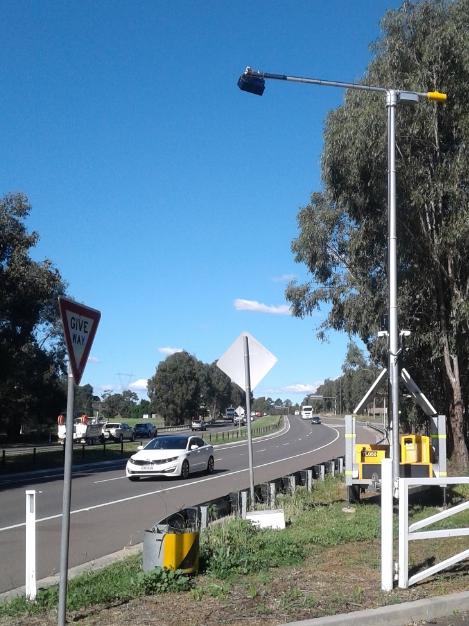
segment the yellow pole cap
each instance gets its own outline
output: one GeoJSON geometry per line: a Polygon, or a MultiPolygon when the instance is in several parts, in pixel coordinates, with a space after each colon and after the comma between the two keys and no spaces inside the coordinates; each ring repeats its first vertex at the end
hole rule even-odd
{"type": "Polygon", "coordinates": [[[427,97],[429,100],[442,102],[447,100],[447,94],[436,91],[432,91],[434,92],[429,92],[427,93],[427,97]]]}

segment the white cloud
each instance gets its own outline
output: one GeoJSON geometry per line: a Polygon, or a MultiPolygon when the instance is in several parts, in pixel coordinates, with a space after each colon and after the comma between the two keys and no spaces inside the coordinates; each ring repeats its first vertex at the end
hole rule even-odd
{"type": "Polygon", "coordinates": [[[142,378],[135,381],[130,384],[128,387],[134,391],[147,391],[147,387],[148,379],[146,379],[142,378]]]}
{"type": "Polygon", "coordinates": [[[283,275],[275,276],[272,278],[273,282],[286,283],[296,279],[298,277],[294,274],[281,274],[283,275]]]}
{"type": "Polygon", "coordinates": [[[182,352],[183,350],[182,348],[166,347],[159,347],[158,350],[159,352],[168,356],[179,352],[182,352]]]}
{"type": "Polygon", "coordinates": [[[87,362],[90,363],[95,363],[95,364],[100,362],[100,360],[98,358],[91,355],[88,358],[87,362]]]}
{"type": "Polygon", "coordinates": [[[275,388],[266,389],[264,393],[275,394],[294,394],[303,395],[312,394],[316,393],[317,389],[322,383],[324,381],[319,381],[312,384],[299,383],[275,388]]]}
{"type": "Polygon", "coordinates": [[[267,305],[253,300],[249,300],[237,298],[234,302],[234,306],[236,310],[244,310],[257,312],[270,314],[285,315],[291,315],[290,307],[287,305],[267,305]]]}

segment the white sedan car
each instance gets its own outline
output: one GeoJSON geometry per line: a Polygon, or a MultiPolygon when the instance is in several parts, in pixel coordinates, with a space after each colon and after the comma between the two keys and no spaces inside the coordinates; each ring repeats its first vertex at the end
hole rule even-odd
{"type": "Polygon", "coordinates": [[[129,459],[126,466],[126,476],[131,480],[136,480],[141,477],[160,476],[179,476],[185,479],[192,472],[199,472],[204,471],[209,474],[214,471],[214,465],[213,446],[208,444],[198,436],[164,435],[151,440],[145,447],[139,446],[137,453],[132,455],[129,459]]]}

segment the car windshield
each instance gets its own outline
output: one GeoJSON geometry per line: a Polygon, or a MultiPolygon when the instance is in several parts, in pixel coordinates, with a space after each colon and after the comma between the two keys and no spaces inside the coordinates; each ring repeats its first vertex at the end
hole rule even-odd
{"type": "Polygon", "coordinates": [[[117,428],[121,426],[121,424],[119,423],[107,423],[106,426],[106,428],[117,428]]]}
{"type": "Polygon", "coordinates": [[[151,441],[145,446],[145,450],[149,450],[153,449],[158,450],[184,450],[187,448],[188,438],[187,436],[159,436],[151,441]]]}
{"type": "Polygon", "coordinates": [[[147,426],[147,424],[137,424],[136,423],[135,428],[140,428],[145,429],[147,426]]]}

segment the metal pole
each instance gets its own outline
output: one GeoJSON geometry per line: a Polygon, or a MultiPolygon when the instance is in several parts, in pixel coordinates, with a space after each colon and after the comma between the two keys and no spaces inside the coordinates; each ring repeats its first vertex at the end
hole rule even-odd
{"type": "Polygon", "coordinates": [[[251,432],[251,403],[250,396],[251,392],[250,373],[249,344],[247,335],[244,335],[244,352],[245,374],[246,405],[246,410],[248,446],[249,467],[250,481],[250,488],[251,508],[253,508],[255,500],[254,499],[254,484],[253,461],[252,439],[251,432]]]}
{"type": "Polygon", "coordinates": [[[399,372],[398,355],[399,351],[398,340],[397,290],[397,261],[396,198],[396,173],[395,150],[395,114],[397,103],[397,94],[396,90],[389,90],[386,97],[388,136],[388,269],[389,295],[389,376],[391,403],[391,411],[392,421],[390,454],[393,461],[393,476],[396,480],[399,476],[399,372]]]}
{"type": "Polygon", "coordinates": [[[381,590],[390,592],[393,588],[393,492],[392,465],[391,459],[384,458],[381,463],[381,590]]]}
{"type": "Polygon", "coordinates": [[[36,572],[36,490],[26,490],[26,515],[25,519],[26,539],[25,551],[26,555],[25,570],[26,570],[25,583],[25,595],[28,600],[34,601],[37,595],[36,572]]]}
{"type": "Polygon", "coordinates": [[[74,380],[71,368],[69,363],[68,372],[66,430],[64,468],[63,497],[63,507],[61,537],[60,566],[59,593],[58,618],[58,626],[65,626],[68,571],[70,520],[71,484],[71,478],[73,447],[73,422],[74,400],[74,380]]]}

